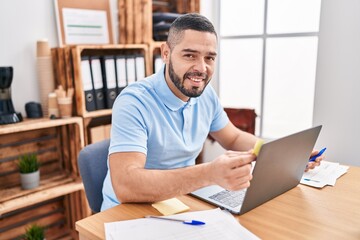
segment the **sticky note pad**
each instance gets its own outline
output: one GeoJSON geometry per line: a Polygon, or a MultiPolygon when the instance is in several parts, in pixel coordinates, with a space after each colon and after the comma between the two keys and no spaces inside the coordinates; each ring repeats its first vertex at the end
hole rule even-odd
{"type": "Polygon", "coordinates": [[[262,139],[258,139],[255,144],[253,151],[253,152],[257,157],[259,153],[264,141],[262,139]]]}
{"type": "Polygon", "coordinates": [[[164,215],[170,215],[186,211],[190,209],[189,207],[176,198],[173,198],[166,200],[154,203],[153,205],[152,203],[152,207],[156,208],[158,211],[164,215]]]}

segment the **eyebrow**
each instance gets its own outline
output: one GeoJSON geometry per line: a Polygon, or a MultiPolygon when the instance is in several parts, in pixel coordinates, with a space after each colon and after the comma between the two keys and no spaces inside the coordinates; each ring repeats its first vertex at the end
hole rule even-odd
{"type": "MultiPolygon", "coordinates": [[[[195,53],[199,53],[199,51],[193,49],[187,48],[185,49],[184,49],[180,52],[188,52],[195,53]]],[[[207,52],[207,55],[213,56],[217,56],[217,53],[215,52],[207,52]]]]}

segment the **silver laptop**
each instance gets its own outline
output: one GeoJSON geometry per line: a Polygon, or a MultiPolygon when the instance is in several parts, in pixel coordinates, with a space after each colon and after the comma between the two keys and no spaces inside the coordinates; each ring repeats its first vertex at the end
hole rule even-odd
{"type": "Polygon", "coordinates": [[[299,184],[319,134],[322,126],[318,126],[263,144],[257,158],[255,166],[253,170],[253,177],[249,188],[238,191],[228,191],[219,186],[215,185],[209,186],[195,191],[189,194],[205,201],[220,207],[226,209],[235,214],[243,214],[293,188],[299,184]]]}

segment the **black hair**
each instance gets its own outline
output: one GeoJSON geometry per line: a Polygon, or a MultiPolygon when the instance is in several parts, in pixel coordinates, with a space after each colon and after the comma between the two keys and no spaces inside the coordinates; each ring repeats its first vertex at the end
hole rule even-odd
{"type": "Polygon", "coordinates": [[[183,15],[179,17],[171,24],[167,41],[167,43],[171,49],[179,42],[180,42],[183,36],[184,31],[187,30],[193,30],[202,32],[206,32],[213,33],[217,38],[217,34],[213,25],[207,18],[199,14],[195,13],[189,13],[183,15]]]}

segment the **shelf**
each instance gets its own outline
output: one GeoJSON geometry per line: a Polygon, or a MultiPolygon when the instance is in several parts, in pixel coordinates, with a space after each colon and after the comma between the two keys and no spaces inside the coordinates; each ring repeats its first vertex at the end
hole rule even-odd
{"type": "Polygon", "coordinates": [[[89,112],[85,112],[83,116],[85,118],[92,118],[108,116],[112,114],[112,109],[105,109],[101,110],[98,110],[89,112]]]}
{"type": "MultiPolygon", "coordinates": [[[[0,125],[0,135],[15,133],[19,133],[19,132],[35,130],[41,129],[61,126],[71,124],[77,124],[79,127],[81,137],[83,135],[82,118],[80,117],[70,117],[72,118],[54,119],[43,118],[35,119],[24,119],[24,121],[17,123],[4,125],[0,125]]],[[[84,146],[83,138],[79,139],[81,140],[82,146],[84,146]]]]}
{"type": "Polygon", "coordinates": [[[53,181],[48,180],[44,181],[47,183],[41,183],[40,187],[32,190],[21,190],[20,187],[7,190],[8,189],[2,190],[0,192],[3,195],[0,199],[0,216],[6,213],[42,202],[51,199],[78,191],[83,190],[83,185],[80,179],[76,181],[72,179],[67,179],[63,178],[61,179],[57,179],[53,181]],[[6,191],[11,191],[14,195],[13,197],[12,195],[6,191]],[[3,198],[8,200],[3,201],[3,198]]]}
{"type": "Polygon", "coordinates": [[[80,182],[74,182],[72,183],[66,184],[48,189],[40,192],[29,194],[27,198],[24,197],[10,201],[5,205],[1,205],[0,226],[1,232],[0,239],[19,239],[25,233],[25,229],[31,224],[35,223],[45,228],[45,233],[46,239],[78,239],[78,236],[74,226],[75,222],[86,217],[91,215],[91,211],[87,206],[86,197],[84,193],[82,183],[80,182]],[[21,204],[28,201],[27,205],[21,204]],[[40,199],[44,201],[37,201],[40,199]],[[8,211],[12,209],[14,211],[8,211]]]}

